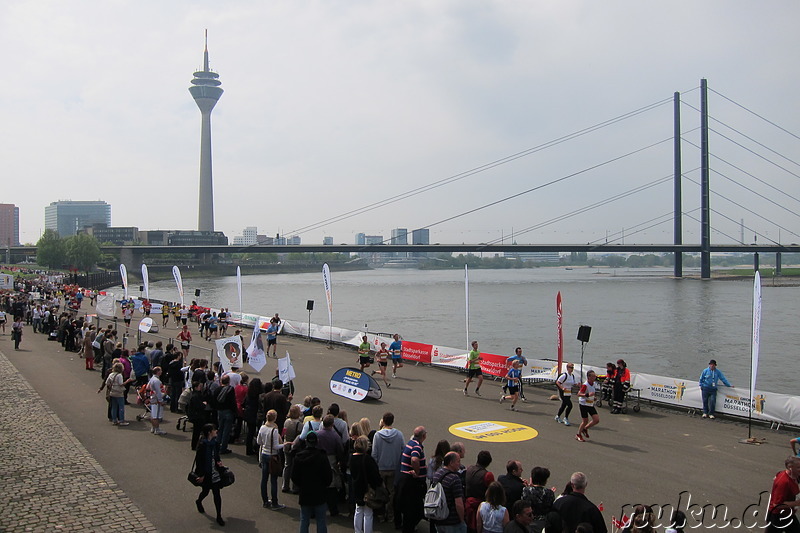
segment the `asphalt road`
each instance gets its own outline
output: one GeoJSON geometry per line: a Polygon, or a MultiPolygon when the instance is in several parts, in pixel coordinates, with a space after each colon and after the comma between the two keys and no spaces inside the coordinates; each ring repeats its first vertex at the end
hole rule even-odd
{"type": "MultiPolygon", "coordinates": [[[[501,382],[487,381],[482,388],[483,397],[462,395],[462,374],[430,367],[405,366],[380,401],[355,402],[332,394],[328,379],[338,368],[356,365],[356,351],[340,348],[331,350],[324,344],[283,336],[279,338],[279,355],[289,350],[297,375],[295,401],[308,394],[321,397],[324,407],[335,401],[348,412],[350,423],[366,416],[375,428],[385,410],[395,413],[396,425],[408,439],[417,424],[429,429],[425,449],[431,454],[439,439],[462,440],[467,448],[466,464],[474,464],[478,450],[489,449],[494,459],[490,469],[499,477],[509,459],[520,459],[526,472],[538,465],[551,469],[550,484],[562,488],[573,471],[584,471],[589,477],[587,496],[596,503],[603,503],[605,519],[620,515],[625,506],[640,503],[687,506],[706,527],[715,524],[723,530],[757,530],[724,521],[745,518],[747,522],[758,523],[753,510],[764,511],[772,479],[789,453],[789,433],[756,426],[752,434],[767,441],[758,447],[739,443],[749,433],[745,423],[721,419],[712,421],[644,404],[640,413],[611,416],[605,406],[600,410],[601,424],[592,430],[590,442],[575,441],[576,426],[566,427],[552,420],[559,403],[549,399],[554,390],[544,386],[527,388],[528,401],[516,413],[498,402],[501,382]],[[516,443],[477,442],[454,437],[447,429],[453,424],[467,421],[493,421],[521,423],[538,431],[536,438],[516,443]],[[712,517],[711,506],[717,506],[717,517],[712,517]]],[[[210,515],[197,514],[193,503],[198,491],[185,480],[193,459],[189,435],[175,430],[177,415],[167,413],[163,426],[169,434],[161,438],[150,434],[148,422],[135,422],[136,405],[125,410],[131,425],[122,429],[108,425],[104,395],[95,393],[100,384],[99,372],[87,372],[78,354],[64,352],[60,345],[26,329],[21,351],[15,351],[8,335],[0,337],[1,349],[85,447],[161,532],[220,528],[210,515]]],[[[287,509],[275,512],[262,508],[259,489],[260,470],[255,459],[244,455],[244,446],[233,446],[234,453],[223,458],[238,476],[235,485],[223,491],[223,514],[228,522],[224,530],[248,532],[291,530],[299,527],[299,509],[295,495],[280,494],[287,509]]],[[[352,520],[339,516],[328,526],[334,531],[352,531],[352,520]]],[[[245,369],[251,376],[272,377],[277,363],[271,358],[260,374],[245,369]]],[[[394,531],[391,524],[376,524],[376,531],[394,531]]],[[[160,335],[174,335],[178,330],[166,329],[160,335]]],[[[578,421],[577,406],[572,415],[573,423],[578,421]]],[[[206,508],[214,509],[209,497],[206,508]]]]}

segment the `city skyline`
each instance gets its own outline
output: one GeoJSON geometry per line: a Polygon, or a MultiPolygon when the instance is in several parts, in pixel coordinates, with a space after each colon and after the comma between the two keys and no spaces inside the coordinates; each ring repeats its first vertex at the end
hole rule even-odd
{"type": "Polygon", "coordinates": [[[160,4],[157,17],[126,4],[75,6],[14,2],[0,6],[0,44],[13,51],[4,64],[12,83],[0,105],[12,134],[0,147],[5,174],[15,180],[1,201],[20,207],[20,242],[36,242],[44,229],[43,207],[60,198],[102,198],[114,206],[114,222],[121,227],[194,229],[198,214],[197,106],[185,96],[188,68],[197,63],[201,32],[208,27],[214,63],[225,74],[226,100],[214,113],[214,228],[232,237],[243,227],[257,225],[266,235],[299,235],[304,242],[351,242],[358,231],[388,236],[395,227],[430,228],[436,243],[473,243],[499,241],[577,243],[625,237],[625,242],[671,243],[672,183],[672,93],[682,93],[684,242],[698,242],[699,172],[698,134],[699,80],[706,77],[710,86],[712,223],[712,242],[757,241],[800,242],[796,201],[788,197],[797,186],[797,152],[800,114],[793,101],[800,74],[792,68],[798,3],[778,0],[767,11],[754,4],[650,2],[526,4],[456,2],[387,4],[363,3],[345,10],[320,4],[279,7],[245,0],[234,7],[202,3],[187,9],[160,4]],[[654,103],[658,106],[573,139],[539,146],[654,103]],[[628,197],[625,192],[666,177],[663,181],[628,197]],[[147,76],[147,91],[131,74],[147,76]],[[516,153],[524,156],[484,169],[516,153]],[[653,148],[610,162],[651,144],[653,148]],[[585,208],[557,223],[548,222],[585,208]],[[745,134],[774,152],[756,146],[745,134]],[[789,131],[784,132],[749,111],[789,131]]]}

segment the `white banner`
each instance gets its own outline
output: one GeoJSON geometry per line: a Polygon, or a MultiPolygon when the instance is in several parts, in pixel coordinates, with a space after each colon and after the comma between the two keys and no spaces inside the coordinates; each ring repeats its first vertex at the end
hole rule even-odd
{"type": "Polygon", "coordinates": [[[148,270],[146,264],[142,264],[141,268],[144,291],[144,298],[149,300],[149,275],[148,270]]]}
{"type": "Polygon", "coordinates": [[[99,316],[110,317],[115,316],[116,301],[113,293],[107,292],[105,293],[99,293],[97,296],[96,310],[99,316]]]}
{"type": "Polygon", "coordinates": [[[119,268],[122,281],[124,291],[124,295],[123,297],[126,301],[128,298],[128,279],[127,272],[126,268],[124,264],[120,264],[119,268]]]}
{"type": "Polygon", "coordinates": [[[239,307],[240,315],[242,312],[242,287],[241,270],[238,265],[236,270],[237,278],[237,286],[239,303],[239,307]]]}
{"type": "Polygon", "coordinates": [[[324,288],[326,296],[328,311],[329,321],[329,326],[333,327],[332,326],[332,295],[330,273],[329,267],[326,262],[323,266],[323,280],[324,288]]]}
{"type": "Polygon", "coordinates": [[[14,290],[14,279],[13,275],[4,273],[0,275],[0,289],[7,290],[14,290]]]}
{"type": "Polygon", "coordinates": [[[250,344],[247,349],[248,355],[248,363],[256,372],[260,372],[262,368],[266,365],[266,358],[262,336],[259,328],[254,328],[250,344]]]}
{"type": "Polygon", "coordinates": [[[180,270],[177,266],[173,266],[172,272],[177,288],[179,295],[180,302],[182,306],[185,305],[184,296],[184,290],[180,270]]]}
{"type": "Polygon", "coordinates": [[[233,368],[241,369],[243,364],[241,338],[237,335],[223,339],[219,339],[215,340],[216,347],[220,365],[224,372],[231,372],[233,368]]]}
{"type": "Polygon", "coordinates": [[[283,383],[287,383],[295,379],[296,377],[291,361],[289,352],[287,350],[285,357],[278,360],[278,377],[283,383]]]}
{"type": "Polygon", "coordinates": [[[751,353],[751,373],[750,394],[751,398],[756,389],[756,384],[759,360],[760,338],[761,312],[762,297],[761,296],[761,285],[760,274],[756,270],[754,280],[752,330],[751,353]]]}
{"type": "Polygon", "coordinates": [[[469,284],[468,271],[468,267],[465,263],[464,277],[465,289],[465,320],[466,342],[467,350],[471,345],[469,330],[469,284]]]}

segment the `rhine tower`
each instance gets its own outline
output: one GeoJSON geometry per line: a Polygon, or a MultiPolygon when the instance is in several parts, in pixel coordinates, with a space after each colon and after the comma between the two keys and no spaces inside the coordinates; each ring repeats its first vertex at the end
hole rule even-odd
{"type": "Polygon", "coordinates": [[[192,86],[188,89],[201,112],[202,121],[201,134],[201,147],[198,222],[198,231],[214,231],[213,189],[212,170],[211,127],[211,113],[223,92],[218,74],[210,70],[206,31],[203,70],[194,72],[194,77],[191,81],[192,86]]]}

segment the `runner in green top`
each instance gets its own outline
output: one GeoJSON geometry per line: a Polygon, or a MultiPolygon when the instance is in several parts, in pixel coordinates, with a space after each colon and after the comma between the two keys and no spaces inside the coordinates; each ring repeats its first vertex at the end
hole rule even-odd
{"type": "Polygon", "coordinates": [[[473,377],[478,376],[478,381],[475,393],[479,396],[481,396],[479,390],[483,382],[483,378],[480,365],[481,357],[481,353],[478,348],[478,341],[472,341],[472,351],[469,352],[466,365],[468,374],[464,389],[464,395],[468,396],[468,385],[472,382],[473,377]]]}
{"type": "Polygon", "coordinates": [[[364,368],[369,367],[371,363],[369,355],[370,353],[371,346],[366,335],[362,336],[362,342],[359,346],[358,352],[359,356],[359,361],[361,366],[361,370],[363,373],[364,368]]]}

